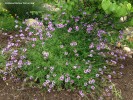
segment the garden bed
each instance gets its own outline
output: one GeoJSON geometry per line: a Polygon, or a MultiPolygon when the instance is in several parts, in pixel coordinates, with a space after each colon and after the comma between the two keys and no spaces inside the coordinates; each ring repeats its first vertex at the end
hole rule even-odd
{"type": "MultiPolygon", "coordinates": [[[[77,91],[73,92],[63,90],[65,91],[56,92],[58,91],[53,91],[49,93],[50,92],[44,92],[40,90],[41,89],[34,87],[36,88],[31,87],[33,88],[27,86],[23,87],[23,82],[20,80],[13,81],[9,79],[8,79],[5,81],[4,82],[1,78],[0,83],[0,100],[19,100],[53,100],[80,100],[84,99],[82,98],[81,97],[77,91]]],[[[118,67],[119,68],[115,67],[111,69],[117,72],[118,72],[117,75],[114,75],[113,80],[113,82],[116,86],[117,91],[111,90],[115,93],[113,95],[107,96],[106,92],[107,93],[111,93],[107,91],[103,92],[102,96],[106,99],[104,100],[109,100],[114,98],[114,99],[119,100],[115,97],[120,98],[122,97],[125,100],[132,100],[133,94],[133,81],[132,77],[133,73],[132,67],[133,69],[133,59],[131,58],[125,58],[127,59],[123,61],[119,61],[119,64],[121,64],[125,65],[125,68],[122,69],[118,67]],[[119,73],[119,72],[123,72],[122,77],[119,77],[119,73]],[[121,92],[121,93],[118,91],[119,89],[121,92]],[[120,97],[118,96],[122,96],[120,97]],[[114,96],[115,95],[117,96],[114,96]]],[[[8,38],[9,40],[9,36],[12,33],[16,33],[14,32],[9,32],[8,35],[6,36],[1,35],[0,39],[2,43],[3,44],[0,46],[4,47],[7,43],[8,38]]],[[[95,100],[90,96],[89,96],[85,99],[91,100],[95,100]]],[[[125,53],[124,51],[123,53],[125,53]]]]}

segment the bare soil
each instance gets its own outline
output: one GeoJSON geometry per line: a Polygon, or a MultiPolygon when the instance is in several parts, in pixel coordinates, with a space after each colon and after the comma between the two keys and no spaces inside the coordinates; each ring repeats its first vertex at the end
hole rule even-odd
{"type": "Polygon", "coordinates": [[[121,91],[123,100],[133,100],[133,58],[126,58],[126,60],[119,63],[121,63],[125,65],[124,69],[119,69],[119,72],[120,70],[123,74],[124,75],[120,78],[115,78],[113,79],[113,83],[115,83],[117,89],[121,91]]]}

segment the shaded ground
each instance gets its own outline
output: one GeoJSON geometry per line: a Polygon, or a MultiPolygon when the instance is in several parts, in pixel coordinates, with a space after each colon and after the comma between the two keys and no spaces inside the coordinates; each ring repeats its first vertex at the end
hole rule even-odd
{"type": "Polygon", "coordinates": [[[67,92],[68,91],[57,92],[45,93],[40,91],[39,89],[35,88],[29,88],[27,87],[26,89],[22,90],[20,89],[22,84],[20,82],[18,83],[9,81],[8,84],[8,86],[4,81],[0,80],[0,100],[81,100],[81,98],[77,93],[67,92]]]}
{"type": "Polygon", "coordinates": [[[133,100],[133,58],[125,58],[127,59],[123,62],[120,63],[123,63],[125,66],[125,68],[120,70],[123,74],[124,75],[120,78],[113,79],[113,81],[115,84],[117,89],[121,90],[123,100],[133,100]]]}
{"type": "MultiPolygon", "coordinates": [[[[6,82],[4,82],[1,78],[0,81],[0,100],[82,100],[82,99],[77,92],[71,92],[67,91],[55,92],[48,93],[48,92],[45,93],[36,88],[31,88],[27,87],[23,90],[21,90],[22,86],[22,84],[19,80],[19,82],[14,82],[10,80],[6,82]]],[[[118,67],[116,71],[121,71],[123,74],[124,75],[120,78],[113,78],[113,82],[118,90],[121,90],[123,100],[133,100],[133,58],[127,58],[125,59],[127,60],[118,62],[125,65],[125,68],[123,69],[119,69],[118,67]]],[[[9,40],[9,35],[13,32],[9,33],[6,36],[0,35],[0,48],[3,48],[7,43],[8,38],[9,40]]],[[[113,97],[110,97],[102,100],[119,100],[117,99],[113,99],[113,97]]],[[[94,99],[86,98],[86,100],[96,100],[94,99]]],[[[116,69],[115,67],[114,69],[116,69]]]]}

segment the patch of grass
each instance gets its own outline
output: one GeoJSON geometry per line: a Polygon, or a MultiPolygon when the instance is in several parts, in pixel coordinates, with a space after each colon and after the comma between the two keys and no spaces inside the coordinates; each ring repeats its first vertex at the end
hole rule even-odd
{"type": "Polygon", "coordinates": [[[133,42],[131,42],[127,40],[126,41],[125,39],[124,44],[128,46],[128,47],[133,49],[133,42]]]}
{"type": "Polygon", "coordinates": [[[0,16],[0,20],[1,18],[0,23],[0,30],[9,31],[14,30],[15,22],[14,24],[15,19],[11,16],[0,16]]]}
{"type": "Polygon", "coordinates": [[[121,90],[118,90],[115,85],[115,84],[112,83],[112,88],[113,86],[112,91],[112,92],[115,96],[115,99],[118,100],[123,100],[122,93],[121,95],[121,90]]]}

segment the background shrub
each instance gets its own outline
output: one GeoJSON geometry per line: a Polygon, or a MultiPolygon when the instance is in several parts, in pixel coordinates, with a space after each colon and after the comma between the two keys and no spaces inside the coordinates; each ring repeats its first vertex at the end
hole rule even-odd
{"type": "Polygon", "coordinates": [[[22,19],[32,17],[38,17],[36,16],[31,16],[30,11],[38,11],[42,10],[42,6],[43,2],[42,0],[6,0],[2,1],[5,8],[14,16],[16,16],[16,15],[20,17],[22,19]],[[5,2],[13,2],[11,3],[15,2],[22,3],[24,2],[31,3],[33,2],[35,4],[5,4],[5,2]]]}

